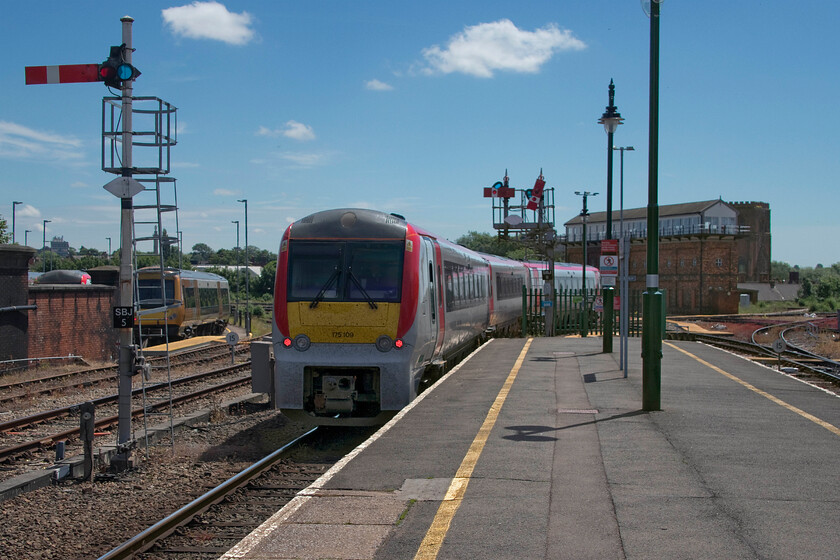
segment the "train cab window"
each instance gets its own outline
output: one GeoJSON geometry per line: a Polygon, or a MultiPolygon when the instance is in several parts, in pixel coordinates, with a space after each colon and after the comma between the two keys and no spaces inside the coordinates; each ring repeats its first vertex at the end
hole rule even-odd
{"type": "Polygon", "coordinates": [[[293,241],[289,248],[289,272],[287,297],[289,301],[310,301],[316,298],[320,301],[375,301],[398,302],[400,297],[404,243],[400,241],[379,242],[375,241],[319,242],[293,241]]]}
{"type": "Polygon", "coordinates": [[[399,296],[402,277],[401,273],[402,267],[403,243],[358,243],[348,243],[348,277],[346,281],[348,299],[352,301],[371,299],[375,301],[399,301],[399,296]]]}
{"type": "Polygon", "coordinates": [[[341,280],[340,273],[342,266],[342,257],[341,244],[325,243],[294,242],[290,244],[289,259],[288,300],[292,301],[297,300],[311,300],[320,294],[320,298],[324,300],[336,300],[338,295],[338,288],[341,280]]]}

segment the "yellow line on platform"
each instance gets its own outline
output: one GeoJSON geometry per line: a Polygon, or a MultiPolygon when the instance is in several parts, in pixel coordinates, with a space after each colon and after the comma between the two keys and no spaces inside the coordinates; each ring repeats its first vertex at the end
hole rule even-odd
{"type": "Polygon", "coordinates": [[[837,427],[778,398],[725,371],[687,351],[672,344],[666,342],[667,345],[693,358],[702,364],[738,383],[750,390],[795,413],[803,417],[828,430],[834,434],[840,437],[840,428],[837,427]]]}
{"type": "Polygon", "coordinates": [[[415,556],[415,560],[432,560],[436,558],[450,526],[452,520],[463,500],[470,478],[513,383],[521,367],[527,352],[533,339],[529,337],[500,391],[494,401],[484,421],[453,479],[430,527],[415,556]]]}

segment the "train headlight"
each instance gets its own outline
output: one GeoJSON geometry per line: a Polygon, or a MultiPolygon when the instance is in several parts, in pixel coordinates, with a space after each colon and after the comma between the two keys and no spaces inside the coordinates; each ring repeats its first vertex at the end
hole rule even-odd
{"type": "Polygon", "coordinates": [[[292,346],[293,342],[291,338],[287,337],[285,338],[284,338],[282,343],[285,348],[289,348],[292,346]]]}
{"type": "Polygon", "coordinates": [[[375,343],[376,349],[382,352],[387,352],[391,350],[393,346],[392,340],[386,335],[382,335],[377,338],[375,343]]]}
{"type": "Polygon", "coordinates": [[[303,334],[299,334],[301,335],[296,336],[294,340],[294,347],[299,351],[304,351],[308,350],[311,345],[311,341],[307,335],[303,334]]]}
{"type": "Polygon", "coordinates": [[[394,343],[395,348],[400,349],[403,347],[404,344],[402,339],[396,339],[394,343]]]}

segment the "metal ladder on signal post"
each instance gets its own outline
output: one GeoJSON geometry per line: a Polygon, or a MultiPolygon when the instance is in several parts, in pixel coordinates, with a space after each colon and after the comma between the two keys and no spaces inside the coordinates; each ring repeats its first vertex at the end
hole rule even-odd
{"type": "MultiPolygon", "coordinates": [[[[178,221],[176,180],[168,175],[170,168],[170,148],[177,143],[177,108],[155,97],[133,97],[132,102],[132,146],[145,149],[135,151],[134,162],[143,162],[132,167],[132,176],[145,187],[134,198],[133,206],[134,216],[132,232],[132,258],[134,274],[134,302],[138,331],[136,366],[140,374],[143,414],[143,429],[147,459],[150,446],[150,419],[157,418],[169,421],[169,445],[174,449],[174,415],[169,340],[169,311],[183,303],[173,297],[167,299],[166,288],[167,259],[173,247],[177,248],[179,256],[178,270],[181,266],[180,226],[178,221]],[[159,271],[161,305],[151,309],[139,309],[140,291],[138,272],[141,264],[150,264],[155,260],[159,271]],[[143,316],[161,312],[164,319],[163,329],[164,348],[162,364],[154,366],[147,360],[146,349],[151,333],[143,325],[143,316]],[[169,235],[167,227],[174,226],[175,236],[169,235]],[[157,386],[153,394],[150,389],[157,386]],[[161,381],[154,380],[163,377],[161,381]]],[[[122,168],[119,156],[123,133],[119,128],[122,117],[122,97],[107,97],[103,99],[102,124],[102,167],[104,171],[121,174],[122,168]]]]}

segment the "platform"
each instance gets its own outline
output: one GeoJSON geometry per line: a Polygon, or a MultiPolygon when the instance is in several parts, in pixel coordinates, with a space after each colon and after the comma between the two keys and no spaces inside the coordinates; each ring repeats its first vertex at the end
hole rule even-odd
{"type": "Polygon", "coordinates": [[[639,339],[630,339],[630,376],[623,379],[615,355],[602,354],[599,337],[576,338],[498,339],[486,345],[229,552],[222,559],[273,560],[291,558],[379,559],[426,558],[454,559],[771,558],[837,558],[840,541],[836,531],[840,515],[840,401],[836,396],[718,349],[691,342],[663,343],[661,411],[641,412],[641,367],[639,339]]]}
{"type": "MultiPolygon", "coordinates": [[[[226,335],[230,332],[236,332],[242,342],[247,341],[245,329],[230,325],[225,328],[225,334],[220,335],[202,336],[198,336],[170,342],[168,348],[170,353],[188,349],[195,349],[213,344],[226,343],[226,335]]],[[[167,344],[145,347],[144,352],[148,356],[163,355],[167,353],[167,344]]]]}

